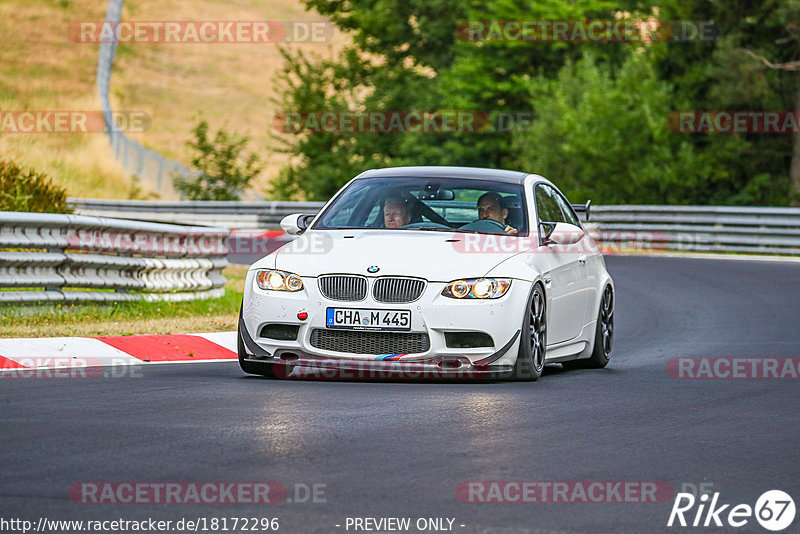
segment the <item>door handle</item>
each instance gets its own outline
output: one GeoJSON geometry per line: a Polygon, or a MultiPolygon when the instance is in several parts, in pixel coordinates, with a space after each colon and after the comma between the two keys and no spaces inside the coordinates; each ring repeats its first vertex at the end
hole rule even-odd
{"type": "Polygon", "coordinates": [[[578,263],[579,261],[580,265],[585,265],[587,256],[585,254],[581,254],[578,258],[578,263]]]}

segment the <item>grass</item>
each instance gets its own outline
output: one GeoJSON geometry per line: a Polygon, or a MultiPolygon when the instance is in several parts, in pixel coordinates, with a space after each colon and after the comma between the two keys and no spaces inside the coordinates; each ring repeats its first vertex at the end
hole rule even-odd
{"type": "Polygon", "coordinates": [[[247,267],[235,265],[226,267],[223,271],[228,280],[224,297],[213,299],[184,302],[128,302],[97,304],[46,303],[35,305],[0,304],[0,337],[110,336],[119,336],[143,334],[168,334],[231,331],[235,331],[247,267]]]}
{"type": "MultiPolygon", "coordinates": [[[[128,46],[117,62],[115,76],[112,80],[112,104],[121,109],[147,110],[153,118],[152,130],[137,138],[144,144],[159,151],[162,155],[188,163],[189,158],[185,143],[189,138],[191,129],[202,117],[208,121],[213,132],[222,127],[251,138],[249,149],[257,153],[266,166],[254,183],[255,189],[262,193],[266,192],[269,182],[287,160],[287,156],[276,152],[277,144],[273,137],[273,117],[279,110],[272,100],[280,89],[276,79],[283,62],[276,44],[137,44],[128,46]]],[[[171,2],[156,0],[140,0],[135,3],[127,3],[123,18],[131,20],[320,20],[319,14],[305,12],[299,0],[278,0],[268,3],[258,0],[175,0],[171,2]],[[136,10],[127,11],[128,4],[136,10]]],[[[311,43],[291,44],[308,52],[331,54],[344,42],[344,36],[338,35],[331,44],[311,43]]]]}
{"type": "MultiPolygon", "coordinates": [[[[274,82],[283,61],[275,44],[199,44],[133,43],[119,46],[111,87],[111,100],[113,109],[148,112],[153,121],[149,131],[131,136],[162,155],[188,164],[190,159],[185,145],[200,117],[208,121],[213,132],[222,127],[251,137],[250,147],[267,165],[253,185],[263,194],[287,158],[275,152],[276,144],[272,136],[272,118],[278,110],[271,100],[280,87],[274,82]]],[[[75,43],[68,38],[67,28],[72,22],[104,20],[107,2],[92,0],[17,0],[0,2],[0,35],[5,36],[0,51],[0,110],[100,110],[95,82],[99,44],[75,43]]],[[[14,134],[0,136],[0,157],[14,158],[19,164],[47,172],[73,196],[100,198],[153,197],[154,186],[142,182],[140,192],[118,165],[103,134],[14,134]]],[[[260,0],[127,0],[122,19],[132,21],[221,20],[320,20],[319,15],[305,12],[299,0],[275,0],[267,4],[260,0]]],[[[346,39],[338,34],[332,44],[300,43],[290,45],[331,55],[346,39]]]]}
{"type": "MultiPolygon", "coordinates": [[[[66,3],[49,0],[26,0],[0,3],[0,35],[4,36],[0,54],[0,111],[36,110],[100,110],[95,83],[97,49],[93,46],[80,46],[68,40],[66,28],[69,20],[95,20],[104,18],[103,3],[84,0],[66,3]]],[[[117,165],[103,134],[0,134],[0,159],[13,159],[22,166],[44,171],[73,196],[112,197],[118,198],[127,196],[129,179],[117,165]]]]}

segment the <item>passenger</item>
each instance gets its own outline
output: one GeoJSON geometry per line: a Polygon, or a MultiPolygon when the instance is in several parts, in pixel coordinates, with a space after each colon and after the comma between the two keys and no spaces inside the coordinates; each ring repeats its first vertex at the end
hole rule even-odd
{"type": "Polygon", "coordinates": [[[384,205],[384,228],[397,228],[409,224],[411,220],[411,212],[405,201],[400,198],[392,197],[387,199],[384,205]]]}
{"type": "Polygon", "coordinates": [[[518,234],[516,229],[506,224],[506,219],[510,211],[503,206],[503,199],[501,195],[495,192],[487,192],[478,198],[477,207],[480,220],[492,220],[499,223],[504,226],[504,229],[507,234],[518,234]]]}

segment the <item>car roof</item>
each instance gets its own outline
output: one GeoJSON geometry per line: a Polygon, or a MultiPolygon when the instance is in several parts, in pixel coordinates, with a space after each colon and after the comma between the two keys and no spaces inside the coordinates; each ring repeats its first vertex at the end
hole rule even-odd
{"type": "Polygon", "coordinates": [[[521,184],[530,173],[515,171],[470,167],[448,166],[405,166],[403,167],[393,167],[367,170],[359,174],[356,178],[392,177],[397,178],[409,177],[454,178],[490,180],[521,184]]]}

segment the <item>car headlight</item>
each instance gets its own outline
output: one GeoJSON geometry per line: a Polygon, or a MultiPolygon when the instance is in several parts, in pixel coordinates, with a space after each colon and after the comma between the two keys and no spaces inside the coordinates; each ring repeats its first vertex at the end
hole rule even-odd
{"type": "Polygon", "coordinates": [[[478,278],[476,279],[462,279],[453,281],[447,284],[442,293],[443,296],[459,299],[493,299],[501,297],[507,292],[511,284],[511,279],[493,278],[478,278]]]}
{"type": "Polygon", "coordinates": [[[296,274],[278,270],[261,270],[256,273],[256,282],[259,288],[265,290],[285,291],[294,292],[299,291],[303,289],[303,283],[301,278],[296,274]]]}

